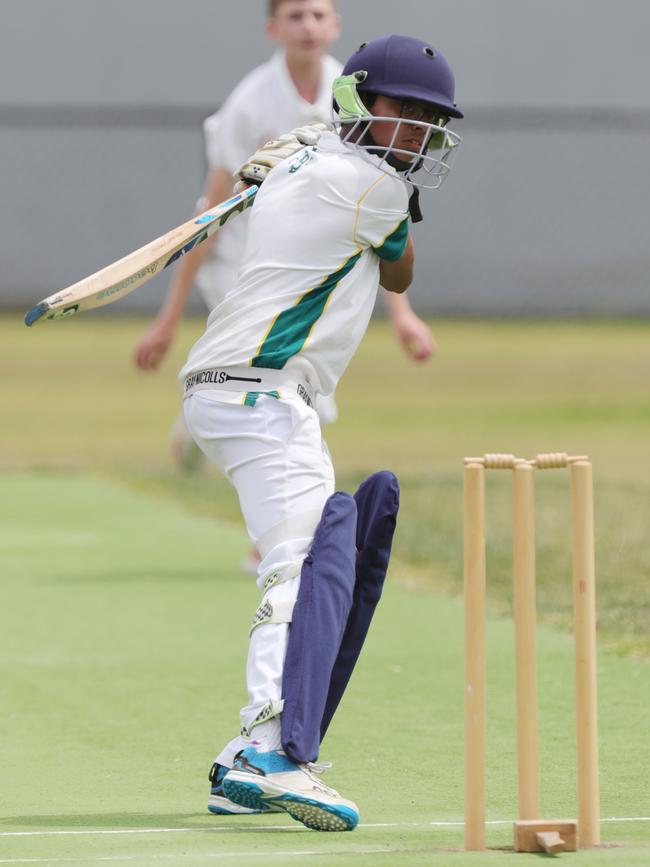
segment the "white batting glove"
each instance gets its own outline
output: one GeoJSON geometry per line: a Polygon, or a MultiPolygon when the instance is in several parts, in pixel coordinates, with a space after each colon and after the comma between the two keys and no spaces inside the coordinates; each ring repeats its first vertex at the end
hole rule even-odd
{"type": "Polygon", "coordinates": [[[298,127],[288,133],[266,143],[235,171],[233,176],[237,182],[234,188],[235,193],[240,192],[248,186],[252,184],[260,185],[272,169],[285,159],[305,147],[315,145],[318,141],[322,132],[332,129],[330,125],[320,122],[298,127]]]}

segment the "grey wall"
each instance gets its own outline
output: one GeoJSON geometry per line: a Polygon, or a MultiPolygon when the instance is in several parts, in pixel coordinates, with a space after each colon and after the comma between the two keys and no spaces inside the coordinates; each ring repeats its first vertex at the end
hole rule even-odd
{"type": "MultiPolygon", "coordinates": [[[[418,273],[413,295],[420,309],[441,313],[550,312],[650,313],[646,273],[650,176],[645,165],[650,143],[650,62],[646,43],[650,25],[650,5],[642,0],[411,0],[341,0],[344,34],[334,52],[343,59],[363,40],[394,31],[425,35],[442,49],[457,71],[457,97],[468,118],[457,127],[465,138],[454,172],[442,190],[422,196],[427,221],[417,229],[418,273]]],[[[204,170],[200,121],[221,102],[241,76],[271,52],[263,34],[264,4],[261,0],[186,0],[181,4],[165,0],[0,0],[0,142],[2,233],[0,244],[0,297],[2,304],[23,307],[104,265],[186,219],[200,190],[204,170]]],[[[163,276],[122,302],[120,310],[152,308],[167,285],[163,276]]]]}

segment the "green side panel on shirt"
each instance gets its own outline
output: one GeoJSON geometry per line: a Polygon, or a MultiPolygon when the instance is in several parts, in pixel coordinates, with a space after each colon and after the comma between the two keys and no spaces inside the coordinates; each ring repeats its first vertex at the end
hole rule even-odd
{"type": "Polygon", "coordinates": [[[381,258],[388,261],[396,261],[400,259],[405,251],[409,233],[409,222],[408,217],[402,221],[392,233],[388,236],[380,247],[374,249],[375,253],[381,258]]]}
{"type": "Polygon", "coordinates": [[[247,392],[245,397],[244,404],[246,406],[254,407],[258,399],[261,395],[267,395],[279,399],[280,395],[278,391],[272,390],[274,391],[263,392],[259,392],[255,391],[247,392]]]}
{"type": "Polygon", "coordinates": [[[338,284],[352,269],[361,255],[361,251],[346,261],[344,265],[334,273],[327,276],[320,284],[303,295],[294,306],[280,313],[275,320],[259,350],[259,354],[252,359],[252,367],[261,367],[282,369],[288,360],[302,349],[313,327],[322,314],[330,295],[338,284]]]}

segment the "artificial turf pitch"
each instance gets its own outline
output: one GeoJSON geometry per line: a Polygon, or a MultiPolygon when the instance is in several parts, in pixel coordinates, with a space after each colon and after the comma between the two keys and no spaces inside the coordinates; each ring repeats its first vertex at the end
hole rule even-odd
{"type": "MultiPolygon", "coordinates": [[[[391,579],[359,666],[323,748],[322,758],[336,762],[327,779],[361,807],[361,825],[352,835],[309,832],[287,817],[216,817],[205,812],[208,767],[217,748],[237,730],[238,708],[244,701],[245,634],[259,595],[252,581],[241,574],[238,563],[247,549],[243,532],[232,525],[197,516],[172,503],[84,473],[42,472],[4,473],[0,482],[3,601],[0,617],[2,685],[0,864],[124,863],[141,865],[233,863],[461,865],[530,863],[531,856],[508,853],[516,808],[514,759],[513,628],[510,619],[490,620],[489,753],[489,853],[462,853],[462,610],[457,598],[405,589],[391,579]]],[[[602,849],[561,856],[564,864],[649,864],[647,700],[650,690],[650,668],[640,661],[599,653],[602,849]]],[[[571,636],[542,628],[538,645],[543,809],[548,817],[575,817],[575,767],[571,636]]]]}

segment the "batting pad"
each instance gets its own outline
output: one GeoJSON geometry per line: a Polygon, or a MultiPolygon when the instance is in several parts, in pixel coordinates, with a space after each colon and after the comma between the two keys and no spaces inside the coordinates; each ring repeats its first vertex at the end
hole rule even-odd
{"type": "Polygon", "coordinates": [[[397,478],[391,472],[383,471],[374,474],[361,484],[354,496],[357,508],[356,554],[356,579],[353,596],[353,601],[342,642],[333,667],[329,691],[321,724],[321,740],[323,739],[348,683],[361,651],[377,605],[381,596],[388,566],[399,505],[399,486],[397,478]]]}
{"type": "Polygon", "coordinates": [[[346,628],[353,601],[355,578],[355,546],[357,527],[357,504],[349,494],[338,492],[331,496],[327,501],[310,550],[302,566],[300,585],[291,623],[283,674],[282,746],[289,758],[296,763],[315,762],[318,756],[322,721],[328,697],[332,672],[346,628]]]}

